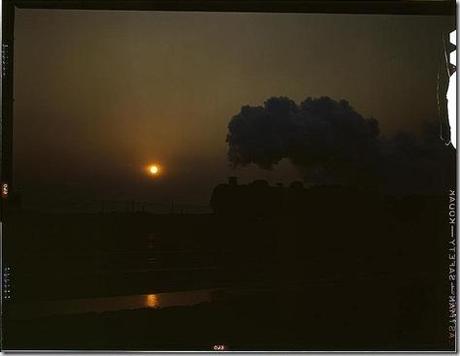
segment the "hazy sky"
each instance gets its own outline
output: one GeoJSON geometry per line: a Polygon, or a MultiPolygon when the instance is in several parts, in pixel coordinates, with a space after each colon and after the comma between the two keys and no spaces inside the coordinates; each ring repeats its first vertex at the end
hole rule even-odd
{"type": "Polygon", "coordinates": [[[24,200],[42,197],[65,199],[134,199],[166,202],[172,200],[194,204],[207,204],[214,185],[226,180],[227,175],[238,175],[245,181],[256,178],[288,182],[297,176],[295,169],[286,161],[272,172],[251,168],[233,170],[228,167],[225,140],[228,122],[245,104],[260,105],[270,96],[287,96],[299,102],[307,97],[329,96],[335,99],[346,99],[360,113],[377,119],[384,134],[391,134],[400,130],[416,130],[424,119],[437,119],[436,78],[440,59],[441,33],[446,33],[454,20],[445,17],[354,15],[205,13],[38,10],[17,9],[15,26],[15,75],[14,158],[16,187],[23,190],[24,200]],[[150,162],[160,162],[165,174],[154,181],[145,174],[144,166],[150,162]]]}

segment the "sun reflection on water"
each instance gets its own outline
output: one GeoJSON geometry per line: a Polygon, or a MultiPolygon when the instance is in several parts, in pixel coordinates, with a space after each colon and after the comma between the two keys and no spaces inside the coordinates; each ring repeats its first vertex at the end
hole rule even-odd
{"type": "Polygon", "coordinates": [[[151,308],[157,308],[159,305],[159,299],[157,295],[153,294],[148,294],[150,295],[146,295],[145,302],[146,307],[151,308]]]}

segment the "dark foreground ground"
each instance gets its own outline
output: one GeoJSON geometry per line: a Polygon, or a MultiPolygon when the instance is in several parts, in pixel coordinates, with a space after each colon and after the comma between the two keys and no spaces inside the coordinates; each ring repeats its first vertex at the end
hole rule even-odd
{"type": "Polygon", "coordinates": [[[332,283],[300,288],[286,285],[283,291],[245,289],[229,292],[216,292],[215,301],[192,306],[137,310],[50,317],[26,321],[10,321],[5,335],[9,349],[117,350],[213,350],[214,345],[223,345],[229,350],[451,350],[453,345],[449,343],[445,317],[438,310],[435,289],[426,282],[411,280],[401,285],[384,278],[378,281],[358,280],[346,286],[332,283]]]}
{"type": "Polygon", "coordinates": [[[292,202],[291,209],[271,215],[264,210],[265,204],[253,207],[243,214],[237,209],[214,215],[93,214],[52,216],[23,213],[9,216],[5,225],[4,245],[7,249],[5,265],[11,267],[11,300],[4,304],[3,347],[10,350],[211,350],[216,345],[224,345],[231,350],[449,350],[454,347],[449,335],[449,264],[450,232],[447,196],[416,196],[398,199],[329,189],[329,191],[309,192],[308,198],[292,202]],[[17,321],[8,314],[8,303],[154,293],[173,290],[192,290],[202,288],[216,288],[221,290],[210,303],[184,307],[71,315],[17,321]]]}

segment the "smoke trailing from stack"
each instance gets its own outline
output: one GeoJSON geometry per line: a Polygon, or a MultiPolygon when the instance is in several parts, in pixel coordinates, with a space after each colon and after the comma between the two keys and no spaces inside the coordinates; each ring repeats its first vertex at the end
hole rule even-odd
{"type": "Polygon", "coordinates": [[[438,191],[450,184],[455,171],[455,151],[440,140],[437,125],[427,124],[423,134],[418,136],[402,132],[392,137],[385,137],[380,134],[378,121],[372,118],[365,118],[359,113],[345,100],[337,101],[328,97],[308,98],[299,104],[286,97],[272,97],[265,101],[264,106],[243,106],[238,114],[233,117],[228,126],[228,159],[233,167],[244,166],[254,164],[263,169],[273,169],[282,159],[288,159],[295,165],[306,182],[314,184],[330,184],[355,185],[385,188],[395,191],[438,191]]]}

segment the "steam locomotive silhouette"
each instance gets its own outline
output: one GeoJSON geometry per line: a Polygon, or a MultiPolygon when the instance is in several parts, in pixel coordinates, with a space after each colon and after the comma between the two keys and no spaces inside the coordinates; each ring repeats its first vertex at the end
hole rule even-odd
{"type": "Polygon", "coordinates": [[[235,216],[248,216],[265,217],[285,215],[302,215],[309,211],[315,210],[315,212],[323,211],[324,213],[341,205],[351,206],[364,204],[370,200],[369,192],[348,187],[336,185],[305,187],[301,181],[294,181],[288,186],[279,183],[275,186],[270,185],[266,180],[256,180],[246,185],[238,185],[238,177],[229,177],[227,184],[219,184],[213,189],[210,205],[216,215],[235,216]]]}

